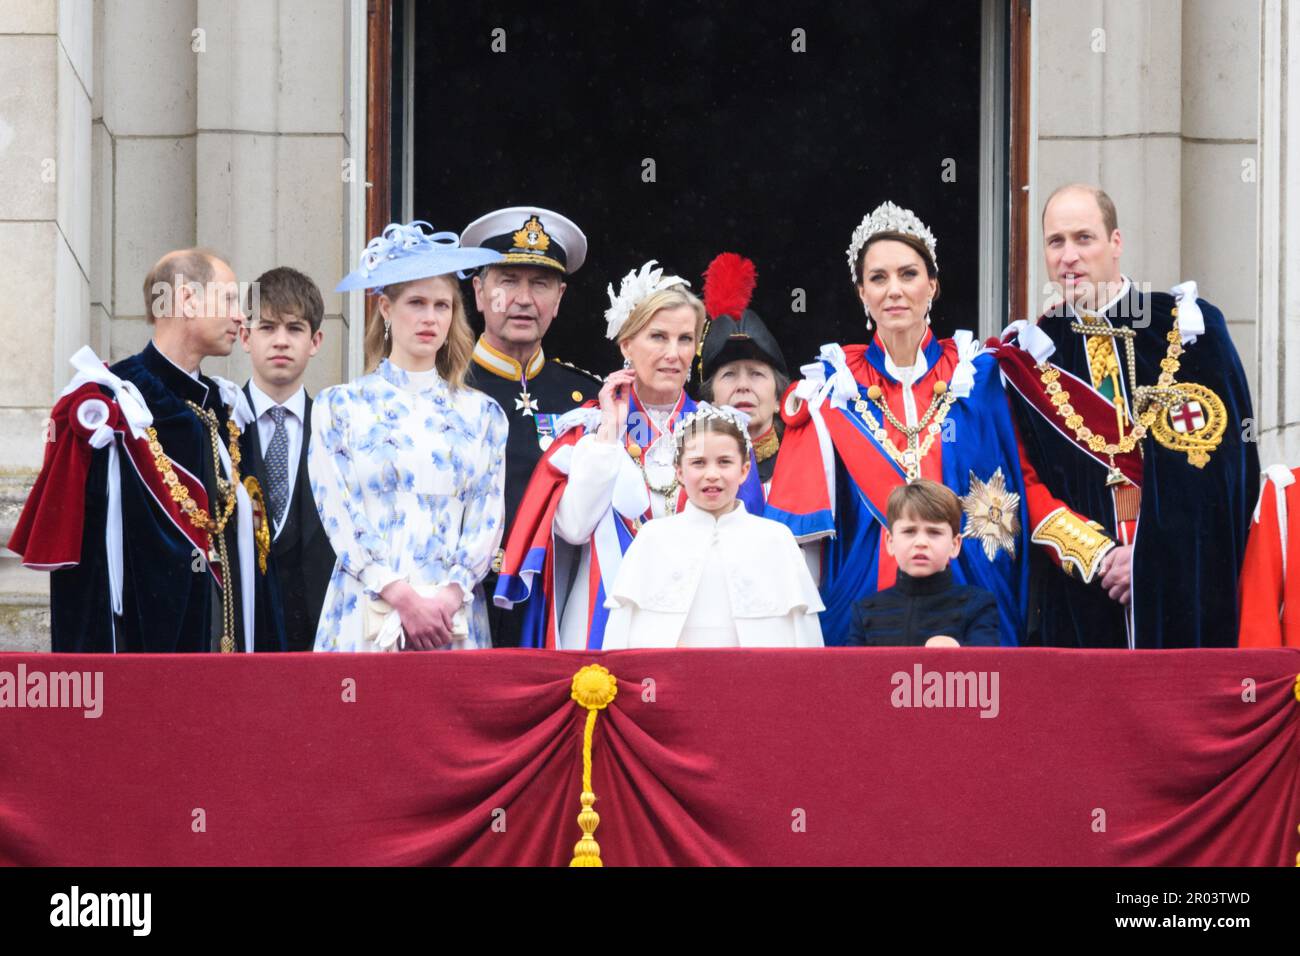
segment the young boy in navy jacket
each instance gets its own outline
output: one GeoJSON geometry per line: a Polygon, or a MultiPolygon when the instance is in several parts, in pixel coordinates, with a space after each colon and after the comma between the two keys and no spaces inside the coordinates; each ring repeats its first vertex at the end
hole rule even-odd
{"type": "Polygon", "coordinates": [[[998,646],[1000,639],[998,611],[993,595],[982,588],[955,583],[949,564],[961,552],[961,505],[955,494],[945,486],[924,478],[895,488],[887,501],[885,547],[898,563],[896,585],[855,602],[847,644],[851,646],[998,646]]]}

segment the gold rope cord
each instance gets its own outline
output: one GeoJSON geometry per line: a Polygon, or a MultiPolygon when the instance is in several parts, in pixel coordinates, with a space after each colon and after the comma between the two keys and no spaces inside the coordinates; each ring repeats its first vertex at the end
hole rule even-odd
{"type": "Polygon", "coordinates": [[[583,835],[574,847],[574,855],[570,863],[571,867],[603,867],[599,846],[594,837],[594,832],[599,823],[599,814],[592,808],[596,798],[592,788],[592,753],[594,732],[599,711],[606,708],[617,696],[617,680],[604,666],[592,664],[579,669],[572,679],[571,698],[588,711],[584,725],[582,758],[583,764],[581,803],[582,808],[578,816],[578,823],[583,835]]]}

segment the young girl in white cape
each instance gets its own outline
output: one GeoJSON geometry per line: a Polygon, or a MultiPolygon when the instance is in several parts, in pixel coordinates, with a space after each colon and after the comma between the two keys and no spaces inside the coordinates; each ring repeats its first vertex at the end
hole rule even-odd
{"type": "Polygon", "coordinates": [[[823,647],[818,615],[824,608],[799,546],[787,526],[748,513],[736,495],[750,468],[749,436],[742,415],[734,410],[702,403],[675,428],[677,477],[689,497],[684,512],[646,522],[625,554],[604,606],[611,610],[602,649],[696,647],[823,647]]]}

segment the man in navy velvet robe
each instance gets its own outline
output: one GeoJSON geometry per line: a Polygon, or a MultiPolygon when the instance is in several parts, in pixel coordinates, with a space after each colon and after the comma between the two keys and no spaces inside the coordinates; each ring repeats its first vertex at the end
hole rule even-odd
{"type": "Polygon", "coordinates": [[[1142,289],[1120,272],[1122,242],[1113,201],[1096,186],[1072,185],[1056,190],[1043,209],[1044,246],[1049,278],[1060,287],[1064,301],[1032,324],[1014,323],[998,353],[1015,412],[1024,462],[1035,470],[1047,489],[1086,520],[1059,509],[1040,520],[1031,537],[1049,549],[1033,549],[1028,643],[1059,646],[1138,648],[1236,646],[1237,582],[1260,476],[1247,381],[1221,311],[1197,296],[1194,283],[1183,283],[1169,294],[1142,289]]]}
{"type": "Polygon", "coordinates": [[[241,391],[232,383],[200,373],[202,358],[230,354],[242,320],[235,277],[227,264],[204,250],[179,250],[161,258],[144,282],[145,303],[155,335],[143,351],[107,368],[86,348],[72,359],[77,374],[52,411],[45,460],[9,546],[24,557],[24,566],[51,571],[51,644],[54,652],[180,652],[281,650],[284,642],[278,595],[265,565],[264,509],[257,483],[245,481],[229,449],[239,444],[226,423],[246,424],[252,419],[241,391]],[[218,523],[229,509],[221,529],[194,516],[201,510],[218,523]]]}

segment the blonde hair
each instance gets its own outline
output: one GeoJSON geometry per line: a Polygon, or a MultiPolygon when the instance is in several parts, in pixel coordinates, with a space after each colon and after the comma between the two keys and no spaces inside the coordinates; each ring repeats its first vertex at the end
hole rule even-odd
{"type": "MultiPolygon", "coordinates": [[[[431,277],[444,280],[452,291],[452,317],[445,342],[436,354],[435,366],[440,376],[454,389],[464,387],[467,372],[472,359],[475,339],[467,318],[464,302],[460,287],[453,274],[431,277]]],[[[382,359],[391,355],[391,336],[385,336],[383,316],[378,299],[368,318],[364,341],[367,372],[373,372],[382,359]]],[[[398,301],[406,288],[418,280],[392,284],[378,291],[392,302],[398,301]]]]}
{"type": "Polygon", "coordinates": [[[646,327],[657,312],[689,305],[696,313],[695,333],[697,346],[701,339],[706,318],[705,308],[701,300],[697,297],[684,285],[675,285],[654,293],[638,303],[622,324],[615,338],[620,344],[636,336],[646,327]]]}

